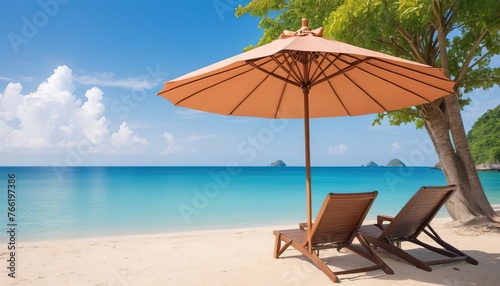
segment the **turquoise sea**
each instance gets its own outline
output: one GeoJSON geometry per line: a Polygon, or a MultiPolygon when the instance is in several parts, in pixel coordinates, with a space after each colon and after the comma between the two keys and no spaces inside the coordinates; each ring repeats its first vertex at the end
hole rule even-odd
{"type": "MultiPolygon", "coordinates": [[[[7,186],[9,174],[15,174],[15,221],[18,241],[48,240],[133,234],[140,234],[207,229],[295,224],[305,220],[305,171],[303,167],[79,167],[72,168],[47,167],[0,167],[0,183],[4,189],[0,196],[0,241],[5,241],[9,214],[7,186]]],[[[446,185],[443,174],[440,170],[423,167],[393,168],[387,167],[312,167],[313,216],[317,212],[326,194],[330,192],[362,192],[378,190],[379,194],[368,216],[372,220],[378,213],[395,214],[421,185],[446,185]]],[[[491,204],[500,205],[500,172],[481,172],[480,177],[491,204]]],[[[446,216],[446,211],[442,210],[439,215],[446,216]]]]}

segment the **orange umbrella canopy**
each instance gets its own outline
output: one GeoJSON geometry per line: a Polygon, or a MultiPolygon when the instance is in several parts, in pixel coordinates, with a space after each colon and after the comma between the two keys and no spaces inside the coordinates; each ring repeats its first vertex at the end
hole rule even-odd
{"type": "Polygon", "coordinates": [[[322,38],[323,27],[312,31],[307,27],[307,20],[303,18],[301,30],[295,32],[285,31],[278,40],[203,68],[165,83],[164,88],[157,94],[166,98],[175,105],[219,114],[271,118],[304,118],[307,216],[307,244],[311,246],[312,215],[309,128],[309,117],[352,116],[396,110],[431,102],[440,97],[454,93],[454,82],[448,79],[439,69],[429,66],[332,40],[322,38]]]}
{"type": "Polygon", "coordinates": [[[211,65],[167,82],[158,94],[166,98],[176,105],[204,111],[227,115],[251,116],[269,118],[304,118],[303,87],[310,91],[309,106],[310,117],[352,116],[395,110],[431,102],[439,97],[454,93],[454,82],[448,79],[439,69],[370,50],[323,38],[303,27],[295,36],[286,36],[270,43],[211,65]]]}

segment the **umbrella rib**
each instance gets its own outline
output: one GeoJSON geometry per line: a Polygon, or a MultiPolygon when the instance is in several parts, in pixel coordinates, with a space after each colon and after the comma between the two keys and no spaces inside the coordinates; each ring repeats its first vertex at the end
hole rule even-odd
{"type": "Polygon", "coordinates": [[[281,104],[283,100],[285,91],[286,89],[286,85],[289,83],[285,81],[284,84],[284,86],[281,92],[281,94],[279,98],[276,111],[274,117],[276,120],[279,111],[280,109],[281,104]]]}
{"type": "MultiPolygon", "coordinates": [[[[274,70],[270,71],[270,75],[268,72],[267,75],[259,84],[246,95],[244,99],[239,102],[237,106],[227,115],[233,115],[234,112],[251,96],[253,92],[257,90],[269,77],[272,74],[279,68],[277,66],[274,70]]],[[[286,81],[285,84],[286,86],[286,81]]],[[[281,100],[280,101],[281,103],[281,100]]]]}
{"type": "Polygon", "coordinates": [[[345,77],[355,85],[361,90],[374,102],[385,111],[388,111],[388,109],[387,109],[373,97],[364,89],[354,81],[346,74],[344,74],[345,77]]]}
{"type": "Polygon", "coordinates": [[[344,69],[338,71],[328,76],[325,73],[325,77],[315,82],[311,83],[311,86],[313,86],[329,80],[332,78],[337,76],[341,74],[345,74],[346,72],[355,68],[360,64],[367,61],[367,60],[371,58],[367,58],[363,59],[359,59],[348,67],[344,69]]]}
{"type": "MultiPolygon", "coordinates": [[[[255,64],[254,68],[260,67],[270,62],[274,62],[284,70],[286,71],[286,67],[285,69],[279,61],[278,61],[274,55],[270,55],[269,57],[253,59],[254,60],[247,60],[247,63],[251,63],[252,62],[255,64]],[[262,63],[256,64],[257,61],[262,59],[266,59],[267,60],[262,63]]],[[[272,71],[268,71],[262,68],[259,68],[259,70],[263,71],[269,74],[270,73],[274,73],[276,69],[275,69],[272,71]]]]}
{"type": "Polygon", "coordinates": [[[269,75],[274,77],[292,84],[297,86],[301,86],[298,83],[276,74],[272,72],[266,70],[262,68],[258,65],[253,62],[254,61],[247,60],[246,62],[251,66],[256,69],[261,71],[269,75]]]}
{"type": "Polygon", "coordinates": [[[327,82],[332,90],[336,97],[339,101],[343,108],[349,116],[352,116],[350,111],[349,111],[347,107],[339,96],[335,89],[335,88],[330,81],[327,81],[327,82]]]}
{"type": "MultiPolygon", "coordinates": [[[[399,75],[403,77],[408,78],[412,80],[432,87],[438,89],[442,91],[448,92],[450,91],[439,86],[429,84],[421,80],[415,79],[413,78],[386,68],[378,66],[373,62],[377,61],[401,68],[407,70],[426,76],[445,81],[447,81],[450,79],[445,79],[423,72],[410,67],[403,66],[399,64],[390,62],[386,60],[379,58],[373,57],[369,57],[364,60],[370,65],[377,68],[390,72],[390,73],[399,75]]],[[[345,55],[359,60],[360,59],[352,55],[345,55]]],[[[357,67],[365,72],[369,72],[361,67],[357,67]]],[[[400,86],[390,82],[394,85],[400,87],[400,86]]],[[[383,78],[375,75],[376,77],[383,78]]],[[[338,59],[344,62],[344,60],[338,59]]],[[[348,62],[345,63],[349,64],[348,62]]]]}
{"type": "MultiPolygon", "coordinates": [[[[384,81],[395,86],[408,92],[411,93],[417,97],[424,100],[428,103],[430,102],[429,100],[422,96],[409,89],[395,83],[377,75],[373,73],[362,68],[359,68],[362,70],[367,73],[384,81]]],[[[371,65],[378,68],[383,69],[387,71],[392,72],[392,71],[373,65],[371,65]]],[[[409,78],[408,77],[398,73],[394,73],[401,76],[405,77],[409,78]]],[[[414,80],[422,83],[421,81],[413,79],[414,80]]]]}
{"type": "MultiPolygon", "coordinates": [[[[381,69],[389,72],[395,74],[399,75],[403,77],[408,78],[415,81],[432,87],[438,89],[442,91],[449,92],[449,90],[440,87],[435,85],[432,85],[428,83],[421,80],[415,79],[413,78],[386,68],[376,65],[372,62],[368,62],[367,64],[368,64],[379,69],[381,69]]],[[[438,77],[409,68],[405,67],[379,59],[375,58],[373,59],[387,64],[388,64],[392,65],[409,70],[437,79],[442,80],[446,80],[439,77],[438,77]]],[[[376,76],[376,75],[372,73],[367,71],[361,67],[360,69],[373,75],[376,76]]],[[[395,85],[406,90],[411,92],[411,91],[407,89],[393,83],[395,85]]],[[[384,78],[377,76],[378,77],[382,79],[384,79],[384,78]]]]}
{"type": "MultiPolygon", "coordinates": [[[[362,67],[357,67],[361,70],[394,86],[401,89],[406,91],[427,102],[427,103],[431,102],[426,98],[409,89],[395,83],[367,70],[362,67]]],[[[412,80],[432,87],[438,89],[442,91],[449,91],[447,90],[427,83],[417,79],[412,78],[403,74],[395,72],[392,70],[376,65],[372,62],[367,62],[367,64],[379,69],[384,70],[390,73],[398,75],[402,77],[411,79],[412,80]]],[[[381,60],[377,58],[372,58],[373,60],[377,60],[385,63],[403,68],[406,68],[399,65],[387,62],[388,61],[381,60]]],[[[410,68],[405,69],[411,70],[418,73],[426,75],[431,76],[431,75],[424,73],[418,71],[410,68]]],[[[438,78],[433,76],[432,76],[434,78],[438,78]]]]}
{"type": "Polygon", "coordinates": [[[293,56],[291,52],[286,52],[288,53],[283,53],[284,63],[285,61],[288,67],[288,68],[284,66],[281,62],[279,62],[277,58],[274,58],[275,61],[288,75],[293,77],[293,78],[298,84],[300,87],[303,83],[303,77],[300,72],[300,70],[296,65],[294,69],[294,67],[293,63],[297,63],[297,59],[293,58],[293,56]]]}
{"type": "Polygon", "coordinates": [[[307,64],[303,62],[302,63],[300,57],[307,52],[300,51],[302,52],[295,53],[295,58],[293,58],[294,54],[289,55],[292,59],[292,60],[289,64],[290,68],[296,75],[299,79],[300,84],[301,82],[301,87],[310,83],[308,83],[304,73],[306,71],[297,65],[300,61],[303,65],[307,64]]]}
{"type": "MultiPolygon", "coordinates": [[[[258,89],[266,80],[270,75],[268,74],[265,78],[252,89],[237,105],[228,115],[233,115],[234,112],[250,97],[254,91],[258,89]]],[[[276,67],[275,71],[277,69],[276,67]]]]}
{"type": "Polygon", "coordinates": [[[329,63],[325,68],[321,69],[320,66],[328,57],[328,55],[334,55],[332,54],[325,54],[327,55],[323,56],[321,62],[319,62],[315,59],[316,64],[317,62],[318,67],[314,73],[312,78],[311,83],[313,83],[321,77],[321,75],[325,76],[327,75],[323,72],[326,70],[331,67],[335,63],[338,58],[339,57],[335,57],[332,61],[329,61],[329,63]],[[320,71],[319,72],[316,76],[316,71],[320,71]]]}
{"type": "MultiPolygon", "coordinates": [[[[218,85],[230,80],[241,75],[251,71],[252,70],[246,70],[248,71],[243,72],[228,78],[222,81],[218,82],[199,90],[196,92],[191,94],[176,102],[174,105],[178,105],[201,92],[202,92],[211,88],[218,85]]],[[[208,78],[210,77],[206,77],[204,78],[208,78]]]]}
{"type": "MultiPolygon", "coordinates": [[[[313,57],[313,59],[317,66],[316,65],[316,70],[312,73],[311,78],[311,82],[313,82],[317,80],[324,72],[323,71],[328,69],[334,63],[336,58],[332,61],[323,69],[322,70],[321,66],[325,61],[328,57],[329,54],[325,54],[321,59],[322,60],[318,62],[318,59],[315,57],[313,57]]],[[[322,53],[317,53],[320,54],[322,53]]]]}
{"type": "MultiPolygon", "coordinates": [[[[239,68],[247,66],[246,65],[246,63],[243,63],[240,65],[227,70],[223,70],[219,72],[213,74],[209,74],[205,76],[201,77],[191,81],[186,82],[180,85],[174,87],[170,89],[159,92],[157,95],[160,95],[167,92],[183,87],[183,86],[191,84],[198,81],[202,80],[218,75],[235,70],[239,68]]],[[[250,71],[251,69],[248,70],[238,74],[239,75],[243,74],[250,71]]]]}

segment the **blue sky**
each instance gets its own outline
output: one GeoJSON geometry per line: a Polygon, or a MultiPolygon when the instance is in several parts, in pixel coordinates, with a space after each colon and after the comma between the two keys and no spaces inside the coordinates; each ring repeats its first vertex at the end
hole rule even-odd
{"type": "MultiPolygon", "coordinates": [[[[248,1],[219,0],[199,1],[103,1],[40,0],[36,1],[7,1],[1,4],[0,79],[0,165],[56,165],[69,166],[102,165],[222,165],[232,164],[258,166],[280,159],[290,165],[304,165],[303,124],[301,120],[275,120],[241,117],[229,117],[199,112],[173,106],[169,101],[155,95],[162,87],[162,83],[194,70],[242,52],[245,46],[256,43],[263,33],[258,28],[258,19],[247,16],[236,19],[233,12],[236,5],[248,1]]],[[[358,166],[373,161],[383,165],[393,158],[398,158],[409,165],[434,165],[438,160],[425,130],[415,130],[414,126],[391,127],[387,124],[371,127],[375,115],[356,117],[316,119],[311,120],[312,165],[327,166],[337,165],[358,166]]],[[[471,94],[474,103],[463,111],[467,131],[482,113],[500,103],[496,88],[489,91],[477,91],[471,94]]]]}

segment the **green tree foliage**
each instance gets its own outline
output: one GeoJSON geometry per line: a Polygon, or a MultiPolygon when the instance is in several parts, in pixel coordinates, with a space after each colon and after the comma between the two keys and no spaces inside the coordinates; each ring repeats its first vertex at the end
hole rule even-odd
{"type": "MultiPolygon", "coordinates": [[[[247,13],[252,16],[261,18],[259,24],[259,28],[264,28],[264,33],[257,46],[263,45],[279,38],[280,34],[285,30],[290,30],[294,31],[301,28],[301,18],[308,18],[310,27],[321,27],[333,10],[340,5],[342,1],[336,0],[303,0],[299,1],[273,0],[253,0],[245,6],[239,5],[235,15],[238,17],[247,13]]],[[[245,50],[253,48],[253,45],[249,45],[245,50]]]]}
{"type": "MultiPolygon", "coordinates": [[[[442,67],[447,74],[457,82],[457,88],[460,104],[464,106],[470,103],[470,99],[464,95],[477,88],[487,89],[500,84],[500,67],[491,67],[491,60],[493,56],[500,54],[500,0],[348,0],[252,0],[245,6],[238,5],[236,16],[247,14],[261,18],[259,27],[264,29],[264,34],[257,45],[262,45],[276,39],[283,30],[296,30],[300,28],[300,18],[309,18],[310,28],[325,27],[325,37],[394,55],[437,67],[442,67]],[[437,30],[440,26],[443,30],[443,34],[447,39],[445,67],[443,66],[441,48],[439,44],[437,30]],[[445,14],[444,19],[436,17],[438,13],[445,14]]],[[[414,122],[418,128],[425,126],[420,118],[419,107],[380,114],[373,124],[380,124],[386,118],[392,126],[414,122]]]]}
{"type": "MultiPolygon", "coordinates": [[[[443,68],[445,73],[457,82],[457,94],[462,106],[469,104],[471,100],[463,95],[477,88],[487,89],[500,82],[500,68],[490,66],[492,57],[500,53],[500,0],[465,0],[461,1],[441,0],[403,0],[397,1],[367,0],[350,0],[333,12],[325,23],[326,34],[333,38],[398,56],[429,65],[443,68]],[[447,46],[441,46],[438,37],[438,31],[441,27],[446,38],[447,46]],[[444,14],[444,19],[440,18],[437,14],[444,14]],[[446,58],[442,58],[444,48],[446,58]]],[[[380,124],[384,118],[388,118],[391,125],[398,125],[405,123],[416,122],[418,128],[424,127],[417,108],[380,114],[374,124],[380,124]]]]}
{"type": "Polygon", "coordinates": [[[472,128],[467,134],[467,138],[469,142],[473,158],[476,164],[485,163],[500,163],[500,105],[495,108],[489,110],[478,119],[474,124],[472,128]]]}

